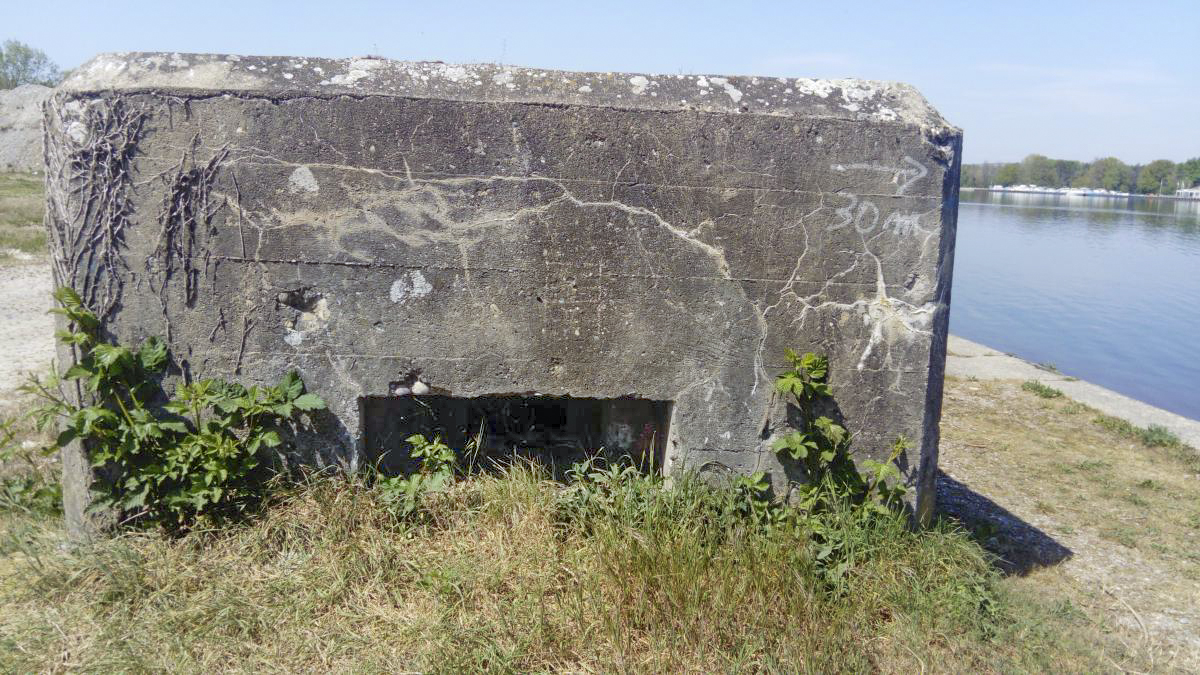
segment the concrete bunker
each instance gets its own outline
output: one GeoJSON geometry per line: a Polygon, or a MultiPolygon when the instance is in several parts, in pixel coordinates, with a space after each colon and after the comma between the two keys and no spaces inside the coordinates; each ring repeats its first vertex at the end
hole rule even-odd
{"type": "MultiPolygon", "coordinates": [[[[486,424],[514,392],[539,392],[514,403],[532,420],[587,438],[605,432],[571,419],[611,415],[633,400],[647,419],[670,413],[654,445],[662,470],[765,471],[780,489],[789,477],[770,444],[789,429],[786,407],[771,387],[786,348],[826,354],[838,405],[861,457],[884,458],[898,435],[913,447],[900,461],[920,515],[932,513],[955,230],[961,134],[907,84],[853,80],[567,72],[500,66],[228,55],[131,53],[100,56],[75,70],[46,104],[47,222],[56,283],[73,286],[102,320],[105,333],[126,344],[160,334],[186,370],[175,375],[268,382],[295,368],[330,407],[321,438],[309,439],[323,461],[356,470],[384,448],[389,415],[409,415],[420,398],[446,419],[486,424]],[[416,371],[430,391],[401,402],[394,385],[416,371]]],[[[64,493],[69,525],[83,526],[91,470],[77,447],[64,455],[64,493]]],[[[517,447],[559,442],[549,431],[517,447]]],[[[497,445],[521,440],[497,426],[497,445]]]]}

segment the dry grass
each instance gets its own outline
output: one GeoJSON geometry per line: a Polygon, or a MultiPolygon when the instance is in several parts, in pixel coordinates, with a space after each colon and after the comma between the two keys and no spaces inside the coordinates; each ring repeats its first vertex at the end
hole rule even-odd
{"type": "Polygon", "coordinates": [[[382,506],[377,491],[342,480],[321,479],[288,491],[256,522],[219,532],[197,532],[175,541],[152,534],[131,534],[66,553],[58,525],[28,514],[5,513],[0,526],[0,670],[343,671],[784,671],[788,672],[1086,670],[1096,666],[1078,642],[1062,637],[1072,623],[1030,598],[1009,593],[979,548],[962,533],[942,528],[914,535],[900,519],[885,519],[857,532],[859,552],[846,593],[833,590],[817,573],[809,540],[784,532],[763,532],[739,522],[711,520],[709,489],[687,484],[661,492],[634,518],[594,516],[563,520],[562,487],[527,467],[471,478],[428,504],[421,525],[397,521],[382,506]]]}
{"type": "Polygon", "coordinates": [[[993,518],[986,538],[1001,555],[1019,555],[1021,543],[1004,539],[1014,520],[1030,526],[1070,552],[1061,564],[1036,571],[1013,583],[1079,609],[1094,625],[1105,667],[1135,670],[1194,671],[1200,667],[1200,490],[1195,449],[1163,441],[1160,434],[1116,424],[1091,409],[1067,398],[1043,399],[1017,382],[947,380],[940,464],[947,473],[1007,511],[1006,520],[993,518]]]}

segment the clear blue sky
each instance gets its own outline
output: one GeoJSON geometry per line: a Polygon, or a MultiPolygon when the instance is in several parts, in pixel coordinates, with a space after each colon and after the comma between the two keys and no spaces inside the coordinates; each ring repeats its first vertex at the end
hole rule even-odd
{"type": "Polygon", "coordinates": [[[43,49],[63,67],[74,67],[99,52],[136,50],[346,57],[374,53],[397,59],[457,62],[499,61],[515,65],[581,70],[867,78],[905,81],[917,86],[950,121],[964,129],[966,162],[1016,160],[1031,152],[1086,161],[1106,154],[1141,163],[1161,157],[1178,161],[1200,155],[1200,2],[1097,1],[911,2],[738,2],[573,1],[537,2],[472,1],[374,2],[343,0],[145,2],[44,0],[6,3],[0,38],[14,38],[43,49]]]}

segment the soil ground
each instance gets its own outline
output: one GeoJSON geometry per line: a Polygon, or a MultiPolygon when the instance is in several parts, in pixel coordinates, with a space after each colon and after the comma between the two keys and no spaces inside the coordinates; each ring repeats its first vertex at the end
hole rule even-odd
{"type": "Polygon", "coordinates": [[[54,356],[53,321],[47,311],[50,307],[51,278],[48,265],[31,263],[21,264],[0,264],[0,392],[10,391],[21,383],[25,372],[45,370],[54,356]]]}

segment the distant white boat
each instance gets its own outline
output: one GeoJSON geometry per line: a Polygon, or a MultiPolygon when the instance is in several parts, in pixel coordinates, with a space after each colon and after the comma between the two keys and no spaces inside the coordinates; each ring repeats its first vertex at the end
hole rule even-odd
{"type": "Polygon", "coordinates": [[[987,189],[991,191],[1002,192],[1036,194],[1047,194],[1083,197],[1124,198],[1140,196],[1132,193],[1113,191],[1101,188],[1056,188],[1027,185],[1004,186],[994,185],[987,189]]]}
{"type": "Polygon", "coordinates": [[[965,190],[977,190],[1023,194],[1038,194],[1073,197],[1118,198],[1139,197],[1157,199],[1169,199],[1200,201],[1200,186],[1189,188],[1178,189],[1174,195],[1142,195],[1133,193],[1113,191],[1101,188],[1055,188],[1027,185],[1017,185],[1011,186],[993,185],[989,187],[977,188],[961,188],[965,190]]]}

